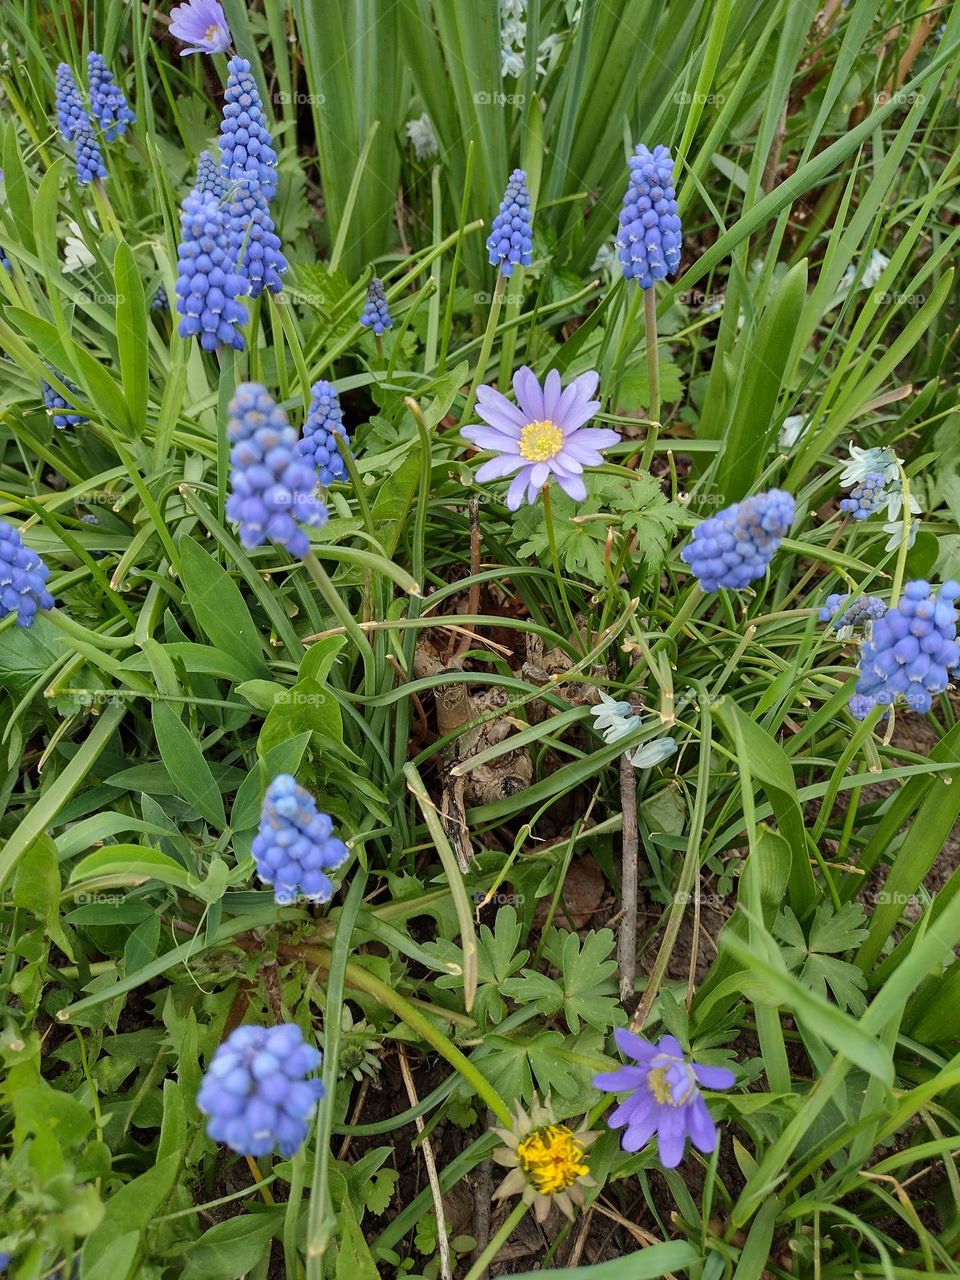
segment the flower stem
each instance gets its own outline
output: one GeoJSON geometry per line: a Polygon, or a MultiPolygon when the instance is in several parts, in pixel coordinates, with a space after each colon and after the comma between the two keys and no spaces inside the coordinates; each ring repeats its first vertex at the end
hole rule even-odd
{"type": "MultiPolygon", "coordinates": [[[[506,1126],[513,1125],[513,1119],[505,1101],[480,1071],[437,1027],[435,1023],[394,989],[381,981],[360,965],[348,961],[346,968],[346,980],[349,985],[372,996],[398,1017],[449,1062],[465,1081],[506,1126]]],[[[331,962],[331,954],[327,949],[310,946],[292,946],[282,951],[302,957],[326,970],[331,962]]]]}
{"type": "Polygon", "coordinates": [[[659,433],[661,406],[658,341],[655,288],[651,287],[644,290],[644,317],[646,340],[646,355],[648,378],[649,405],[648,416],[650,420],[644,444],[640,467],[641,471],[649,471],[659,433]]]}
{"type": "Polygon", "coordinates": [[[574,614],[570,605],[562,575],[553,517],[552,502],[549,482],[542,487],[544,508],[545,524],[553,569],[565,613],[571,628],[571,639],[575,641],[577,649],[581,648],[579,641],[579,631],[574,614]]]}
{"type": "Polygon", "coordinates": [[[283,1248],[286,1280],[298,1280],[301,1269],[298,1265],[297,1234],[305,1177],[306,1151],[302,1144],[292,1158],[291,1165],[291,1177],[283,1230],[283,1248]]]}
{"type": "Polygon", "coordinates": [[[367,693],[375,687],[374,673],[375,656],[368,637],[346,605],[313,551],[309,551],[302,560],[310,575],[333,614],[357,647],[363,662],[367,693]]]}
{"type": "Polygon", "coordinates": [[[45,616],[65,633],[75,639],[83,641],[101,649],[123,649],[132,648],[136,643],[135,636],[110,636],[91,631],[60,610],[55,608],[45,612],[45,616]]]}
{"type": "Polygon", "coordinates": [[[491,304],[488,320],[476,366],[473,380],[461,419],[461,423],[468,423],[473,410],[478,388],[481,383],[490,356],[506,286],[507,277],[499,271],[491,304]]]}
{"type": "Polygon", "coordinates": [[[514,1208],[498,1231],[478,1257],[476,1261],[467,1274],[464,1280],[480,1280],[489,1265],[495,1258],[500,1249],[506,1242],[527,1211],[528,1206],[522,1199],[514,1208]]]}
{"type": "Polygon", "coordinates": [[[891,592],[890,608],[895,608],[899,601],[905,575],[907,557],[910,547],[910,535],[912,520],[910,505],[909,481],[904,468],[899,465],[902,499],[902,523],[901,540],[898,552],[891,592]]]}
{"type": "Polygon", "coordinates": [[[705,594],[698,583],[694,583],[689,590],[681,606],[665,631],[655,643],[650,653],[655,654],[665,643],[681,633],[686,624],[690,620],[705,594]]]}
{"type": "Polygon", "coordinates": [[[118,243],[124,239],[122,231],[120,227],[108,196],[102,179],[97,178],[91,183],[91,187],[103,231],[113,233],[118,243]]]}
{"type": "Polygon", "coordinates": [[[635,771],[627,754],[620,756],[620,777],[622,822],[621,903],[623,913],[617,937],[617,958],[619,970],[619,989],[621,1004],[633,994],[636,977],[636,943],[639,833],[637,823],[635,771]]]}

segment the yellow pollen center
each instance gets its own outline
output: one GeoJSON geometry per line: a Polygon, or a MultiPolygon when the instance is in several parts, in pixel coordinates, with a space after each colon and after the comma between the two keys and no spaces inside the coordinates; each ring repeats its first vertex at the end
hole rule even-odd
{"type": "Polygon", "coordinates": [[[679,1100],[675,1098],[672,1088],[666,1077],[670,1066],[663,1066],[649,1071],[647,1075],[647,1083],[657,1103],[675,1107],[683,1105],[690,1099],[694,1090],[693,1079],[689,1081],[689,1086],[679,1100]]]}
{"type": "Polygon", "coordinates": [[[524,459],[534,462],[544,462],[554,457],[562,447],[564,438],[561,429],[549,420],[533,422],[524,427],[520,436],[520,454],[524,459]]]}
{"type": "Polygon", "coordinates": [[[565,1126],[554,1124],[533,1131],[518,1144],[517,1155],[519,1165],[537,1192],[542,1195],[552,1195],[563,1191],[589,1172],[589,1167],[584,1161],[585,1150],[572,1131],[565,1126]]]}
{"type": "Polygon", "coordinates": [[[207,41],[212,42],[218,38],[220,31],[218,24],[214,23],[207,28],[204,38],[207,41]]]}

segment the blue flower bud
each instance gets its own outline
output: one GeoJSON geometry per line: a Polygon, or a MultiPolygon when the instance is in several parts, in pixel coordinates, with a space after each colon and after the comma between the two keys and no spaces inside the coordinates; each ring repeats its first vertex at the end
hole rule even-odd
{"type": "Polygon", "coordinates": [[[82,186],[94,181],[105,179],[108,175],[98,143],[94,134],[91,122],[85,112],[74,126],[75,163],[77,180],[82,186]]]}
{"type": "Polygon", "coordinates": [[[529,266],[532,260],[532,215],[525,171],[517,168],[512,173],[486,243],[490,265],[498,266],[503,277],[509,277],[516,265],[529,266]]]}
{"type": "Polygon", "coordinates": [[[828,596],[825,603],[820,609],[819,617],[822,622],[829,622],[834,629],[839,631],[844,628],[862,626],[877,620],[888,611],[885,602],[877,597],[862,595],[858,597],[849,604],[850,595],[834,593],[828,596]]]}
{"type": "Polygon", "coordinates": [[[88,55],[88,71],[89,93],[92,114],[100,125],[106,141],[111,142],[125,133],[128,125],[134,123],[136,118],[121,90],[116,85],[102,55],[92,50],[88,55]]]}
{"type": "Polygon", "coordinates": [[[337,444],[336,436],[348,442],[348,436],[343,421],[343,412],[332,383],[322,380],[314,384],[309,411],[298,446],[298,453],[314,468],[320,485],[326,487],[345,478],[346,471],[344,461],[337,444]]]}
{"type": "Polygon", "coordinates": [[[281,275],[287,271],[288,264],[281,250],[281,242],[275,231],[268,204],[259,185],[249,178],[240,178],[233,184],[228,211],[228,238],[237,273],[248,281],[250,296],[259,297],[265,287],[275,294],[282,290],[281,275]]]}
{"type": "Polygon", "coordinates": [[[321,1081],[313,1076],[322,1063],[319,1050],[305,1041],[298,1025],[286,1023],[267,1028],[249,1025],[237,1027],[216,1050],[197,1094],[197,1108],[208,1117],[207,1130],[210,1137],[244,1156],[264,1157],[276,1149],[289,1159],[305,1141],[316,1106],[324,1093],[321,1081]]]}
{"type": "Polygon", "coordinates": [[[248,60],[235,56],[228,61],[228,73],[220,135],[220,145],[224,175],[229,184],[248,176],[258,183],[266,200],[273,199],[277,184],[277,155],[267,128],[260,94],[248,60]]]}
{"type": "Polygon", "coordinates": [[[328,814],[319,811],[312,795],[297,784],[292,776],[284,774],[275,778],[267,788],[262,809],[259,832],[251,847],[259,878],[274,888],[276,901],[286,904],[302,897],[315,902],[328,902],[334,887],[325,872],[341,865],[348,855],[347,845],[333,834],[333,823],[328,814]]]}
{"type": "MultiPolygon", "coordinates": [[[[85,416],[76,412],[68,401],[51,385],[44,381],[41,385],[45,403],[47,408],[51,413],[55,427],[59,429],[64,429],[70,426],[78,426],[86,423],[90,420],[85,416]]],[[[79,388],[51,365],[47,365],[48,369],[55,374],[68,389],[79,394],[79,388]]]]}
{"type": "Polygon", "coordinates": [[[368,287],[367,297],[365,305],[359,321],[362,326],[373,330],[374,334],[378,337],[385,331],[393,327],[393,323],[389,310],[382,281],[377,278],[373,278],[368,287]]]}
{"type": "Polygon", "coordinates": [[[840,500],[839,506],[842,511],[857,520],[864,520],[887,504],[887,479],[881,472],[871,472],[853,485],[848,495],[840,500]]]}
{"type": "Polygon", "coordinates": [[[230,249],[225,212],[214,195],[194,190],[183,202],[181,217],[181,241],[178,249],[177,310],[181,318],[178,328],[181,337],[198,336],[203,350],[214,351],[222,344],[242,351],[244,344],[241,328],[249,320],[246,308],[238,299],[246,295],[249,289],[248,282],[237,274],[230,249]]]}
{"type": "Polygon", "coordinates": [[[620,216],[616,245],[625,278],[635,280],[642,289],[652,288],[654,282],[675,273],[679,267],[682,239],[682,233],[673,183],[673,160],[667,146],[657,146],[652,153],[641,143],[629,161],[630,177],[620,216]]]}
{"type": "Polygon", "coordinates": [[[73,142],[78,124],[87,116],[77,84],[70,66],[62,62],[57,67],[55,78],[55,99],[58,127],[63,139],[68,142],[73,142]]]}
{"type": "Polygon", "coordinates": [[[0,519],[0,618],[15,614],[18,627],[31,628],[38,610],[53,609],[55,601],[46,586],[50,571],[34,550],[24,544],[20,532],[13,526],[0,519]]]}
{"type": "Polygon", "coordinates": [[[936,596],[926,580],[907,583],[899,603],[873,624],[872,633],[861,649],[857,694],[871,704],[890,705],[899,699],[913,710],[926,714],[931,708],[934,696],[943,692],[960,663],[960,646],[957,642],[957,610],[953,602],[960,596],[960,584],[954,581],[945,582],[936,596]]]}
{"type": "Polygon", "coordinates": [[[781,490],[774,489],[725,508],[701,523],[694,531],[691,541],[681,550],[681,559],[690,566],[704,591],[713,591],[719,588],[742,589],[751,582],[762,577],[794,519],[795,505],[793,497],[781,490]]]}
{"type": "Polygon", "coordinates": [[[227,517],[238,524],[241,544],[249,551],[269,540],[284,547],[294,556],[301,558],[309,552],[309,541],[301,526],[320,527],[327,521],[327,509],[315,496],[315,478],[312,469],[297,452],[297,433],[263,386],[253,383],[239,385],[230,405],[228,435],[232,445],[230,482],[231,492],[226,505],[227,517]]]}

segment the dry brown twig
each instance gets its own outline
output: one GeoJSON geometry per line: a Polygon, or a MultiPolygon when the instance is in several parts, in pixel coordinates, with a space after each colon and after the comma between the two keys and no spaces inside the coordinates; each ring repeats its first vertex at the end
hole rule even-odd
{"type": "MultiPolygon", "coordinates": [[[[451,1256],[446,1227],[443,1199],[432,1148],[429,1138],[423,1135],[425,1126],[422,1116],[417,1115],[415,1119],[416,1128],[421,1137],[420,1147],[422,1152],[433,1199],[437,1223],[437,1234],[440,1259],[441,1280],[452,1280],[451,1256]]],[[[401,1041],[398,1045],[398,1059],[405,1087],[411,1106],[416,1106],[419,1100],[406,1055],[405,1047],[401,1041]]]]}

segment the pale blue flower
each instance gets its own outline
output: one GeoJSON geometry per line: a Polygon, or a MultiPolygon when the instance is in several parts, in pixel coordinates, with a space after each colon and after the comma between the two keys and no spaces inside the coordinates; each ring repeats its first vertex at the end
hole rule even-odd
{"type": "Polygon", "coordinates": [[[842,487],[849,488],[866,478],[870,473],[879,473],[888,482],[893,481],[899,475],[899,461],[893,450],[883,447],[862,449],[851,442],[849,446],[850,460],[841,471],[839,482],[842,487]]]}
{"type": "Polygon", "coordinates": [[[640,727],[641,717],[633,711],[630,702],[614,700],[599,690],[600,704],[591,708],[590,713],[594,718],[594,726],[608,744],[631,734],[640,727]]]}

